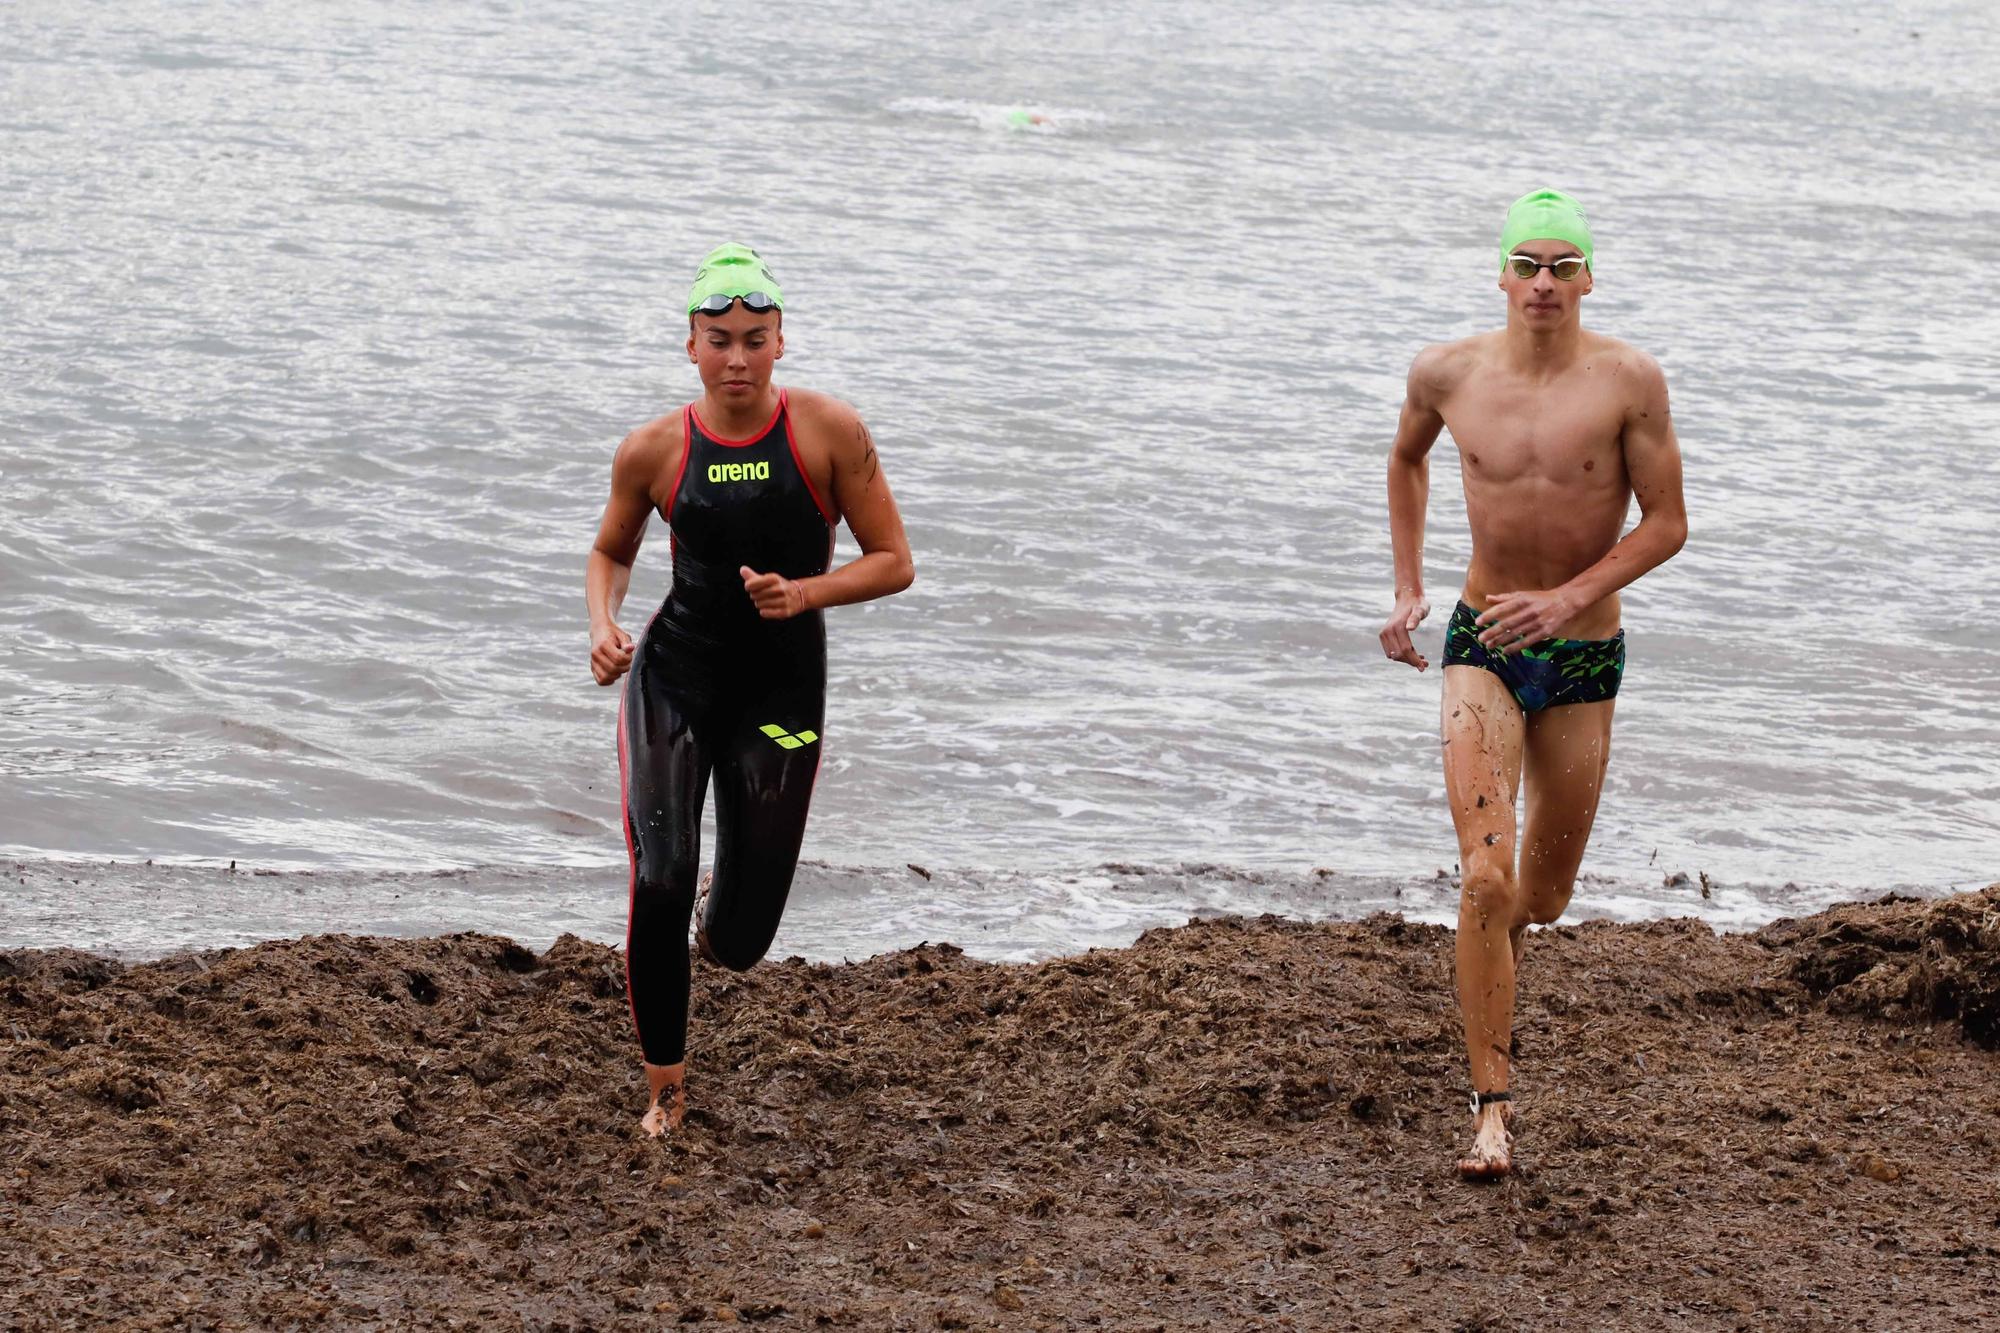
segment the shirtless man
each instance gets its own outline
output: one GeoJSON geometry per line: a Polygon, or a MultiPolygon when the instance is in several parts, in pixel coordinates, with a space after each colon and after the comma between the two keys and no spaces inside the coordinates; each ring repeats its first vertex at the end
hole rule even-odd
{"type": "Polygon", "coordinates": [[[1462,891],[1456,942],[1457,986],[1472,1077],[1474,1142],[1458,1168],[1466,1178],[1497,1178],[1511,1170],[1510,1053],[1516,977],[1528,925],[1556,922],[1567,905],[1596,811],[1625,656],[1619,590],[1676,554],[1686,539],[1681,463],[1661,367],[1643,351],[1580,327],[1580,301],[1593,289],[1594,255],[1587,219],[1574,198],[1538,190],[1511,206],[1502,232],[1500,287],[1509,302],[1505,329],[1423,349],[1412,364],[1387,474],[1396,604],[1379,638],[1388,659],[1427,668],[1410,635],[1430,612],[1423,585],[1422,543],[1428,495],[1428,453],[1444,427],[1459,447],[1473,550],[1444,644],[1441,730],[1446,788],[1460,848],[1462,891]],[[1526,832],[1517,854],[1516,795],[1526,769],[1526,832]],[[1621,537],[1632,497],[1637,496],[1641,521],[1621,537]]]}

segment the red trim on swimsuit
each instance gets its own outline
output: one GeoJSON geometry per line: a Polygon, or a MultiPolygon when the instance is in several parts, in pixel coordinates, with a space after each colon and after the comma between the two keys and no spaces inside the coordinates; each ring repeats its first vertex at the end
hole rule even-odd
{"type": "Polygon", "coordinates": [[[693,404],[689,404],[687,410],[691,418],[709,440],[724,447],[739,448],[756,444],[768,435],[786,409],[787,393],[780,389],[777,407],[772,417],[761,430],[751,437],[743,439],[732,439],[723,437],[707,427],[695,410],[693,404]]]}
{"type": "Polygon", "coordinates": [[[628,1006],[635,1033],[644,1042],[632,993],[630,956],[633,914],[636,903],[637,863],[636,850],[632,841],[627,772],[625,710],[625,691],[621,687],[618,718],[617,751],[620,781],[620,796],[619,805],[622,830],[628,854],[628,926],[625,944],[625,970],[627,986],[628,1006]]]}
{"type": "Polygon", "coordinates": [[[664,513],[664,517],[671,523],[672,515],[692,451],[692,429],[688,421],[692,414],[692,404],[683,408],[683,455],[676,472],[664,513]]]}
{"type": "MultiPolygon", "coordinates": [[[[838,523],[838,519],[829,506],[822,498],[803,460],[793,432],[791,419],[788,413],[783,417],[786,440],[799,475],[819,511],[830,527],[838,523]]],[[[781,410],[785,402],[785,395],[781,393],[781,410]]],[[[829,565],[833,546],[829,541],[829,565]]]]}

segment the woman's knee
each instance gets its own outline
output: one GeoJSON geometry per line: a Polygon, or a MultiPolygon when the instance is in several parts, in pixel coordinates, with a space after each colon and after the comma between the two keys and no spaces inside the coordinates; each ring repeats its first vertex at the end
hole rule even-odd
{"type": "Polygon", "coordinates": [[[743,972],[756,965],[764,957],[775,934],[775,923],[765,927],[756,922],[728,919],[727,914],[710,912],[709,918],[700,923],[702,947],[709,958],[732,971],[743,972]]]}
{"type": "Polygon", "coordinates": [[[692,913],[695,896],[694,876],[690,873],[648,873],[643,871],[633,876],[631,892],[630,915],[635,925],[658,923],[670,928],[677,922],[683,934],[692,913]]]}
{"type": "Polygon", "coordinates": [[[732,941],[726,938],[719,939],[712,932],[707,938],[708,950],[716,962],[733,971],[746,972],[762,960],[768,950],[768,944],[759,944],[747,941],[732,941]]]}
{"type": "Polygon", "coordinates": [[[701,944],[707,956],[723,966],[738,972],[749,970],[765,956],[775,936],[778,924],[778,910],[767,904],[746,901],[738,894],[725,895],[719,888],[704,905],[703,917],[699,924],[701,944]]]}

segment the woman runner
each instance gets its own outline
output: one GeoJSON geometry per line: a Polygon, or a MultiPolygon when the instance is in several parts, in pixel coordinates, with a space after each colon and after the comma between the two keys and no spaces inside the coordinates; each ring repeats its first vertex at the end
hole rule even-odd
{"type": "Polygon", "coordinates": [[[627,676],[620,709],[619,753],[625,829],[631,868],[627,956],[628,995],[652,1098],[641,1127],[655,1137],[678,1127],[684,1114],[690,916],[703,957],[740,971],[760,960],[775,935],[794,873],[821,751],[826,665],[823,608],[875,599],[907,588],[915,576],[902,522],[866,426],[850,405],[822,394],[774,387],[771,371],[784,349],[781,290],[754,249],[727,243],[705,257],[689,294],[687,352],[703,383],[699,399],[634,431],[613,459],[611,492],[586,570],[592,673],[601,686],[627,676]],[[647,523],[656,509],[668,520],[673,564],[672,589],[637,645],[616,621],[647,523]],[[714,775],[717,857],[697,903],[700,814],[710,775],[714,775]],[[863,553],[829,573],[834,525],[844,516],[863,553]]]}

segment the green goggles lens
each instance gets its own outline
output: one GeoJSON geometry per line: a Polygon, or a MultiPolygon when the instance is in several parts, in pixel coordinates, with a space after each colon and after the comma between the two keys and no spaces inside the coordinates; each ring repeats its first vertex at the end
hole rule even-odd
{"type": "Polygon", "coordinates": [[[1571,256],[1545,263],[1523,254],[1510,255],[1507,261],[1508,268],[1516,278],[1533,279],[1541,269],[1547,268],[1560,280],[1571,281],[1578,277],[1586,268],[1586,260],[1581,257],[1571,256]]]}

